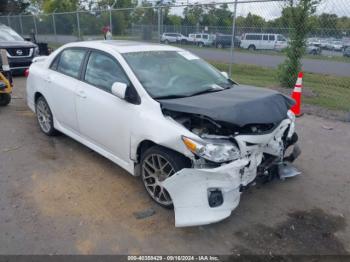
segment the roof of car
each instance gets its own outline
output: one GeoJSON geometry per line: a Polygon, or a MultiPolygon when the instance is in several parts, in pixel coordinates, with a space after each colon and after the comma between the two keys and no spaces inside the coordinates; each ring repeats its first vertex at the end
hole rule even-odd
{"type": "Polygon", "coordinates": [[[175,47],[172,46],[153,43],[139,42],[135,41],[119,40],[99,40],[95,41],[90,41],[76,42],[68,44],[67,46],[82,47],[94,48],[99,49],[103,49],[103,47],[107,47],[112,48],[116,51],[120,53],[138,52],[143,51],[182,51],[182,49],[175,47]]]}

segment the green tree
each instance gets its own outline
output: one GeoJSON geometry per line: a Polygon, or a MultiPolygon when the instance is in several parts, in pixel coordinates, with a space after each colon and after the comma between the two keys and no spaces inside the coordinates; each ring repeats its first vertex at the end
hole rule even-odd
{"type": "Polygon", "coordinates": [[[204,7],[200,5],[196,5],[192,6],[189,6],[185,7],[183,13],[184,17],[184,21],[183,24],[185,25],[194,26],[201,23],[203,20],[203,16],[205,13],[205,7],[204,7]]]}
{"type": "Polygon", "coordinates": [[[66,12],[75,11],[79,9],[79,0],[43,0],[42,3],[42,9],[45,13],[62,12],[66,12]]]}
{"type": "Polygon", "coordinates": [[[309,21],[311,15],[315,13],[319,0],[301,0],[297,1],[293,0],[288,0],[289,4],[290,15],[288,27],[290,28],[290,42],[288,47],[285,61],[279,67],[278,77],[282,86],[287,87],[293,87],[295,83],[298,73],[301,69],[301,59],[305,51],[306,42],[306,38],[311,29],[309,21]]]}
{"type": "Polygon", "coordinates": [[[30,3],[25,0],[0,0],[0,15],[6,15],[10,14],[13,15],[22,14],[26,13],[26,11],[30,3]]]}

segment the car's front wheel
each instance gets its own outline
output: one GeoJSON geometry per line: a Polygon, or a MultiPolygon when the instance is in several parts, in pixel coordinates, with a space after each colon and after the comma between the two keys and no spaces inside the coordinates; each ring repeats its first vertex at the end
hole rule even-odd
{"type": "Polygon", "coordinates": [[[43,133],[44,133],[49,136],[53,136],[57,134],[57,130],[54,127],[53,116],[50,108],[46,100],[43,96],[42,96],[37,99],[36,104],[36,113],[37,119],[39,126],[43,133]]]}
{"type": "Polygon", "coordinates": [[[141,160],[141,174],[143,183],[148,193],[152,199],[160,205],[166,208],[172,208],[173,204],[170,196],[166,189],[162,185],[162,181],[170,177],[182,169],[186,167],[190,167],[190,160],[178,153],[163,147],[157,146],[153,146],[145,151],[142,155],[141,160]]]}

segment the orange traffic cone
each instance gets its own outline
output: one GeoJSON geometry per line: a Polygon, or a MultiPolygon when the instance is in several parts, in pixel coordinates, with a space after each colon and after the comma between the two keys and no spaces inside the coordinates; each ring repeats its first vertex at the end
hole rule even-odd
{"type": "Polygon", "coordinates": [[[301,116],[302,115],[301,110],[301,101],[302,87],[302,83],[303,73],[301,72],[298,74],[298,78],[293,91],[291,95],[291,97],[295,100],[296,104],[291,108],[292,112],[297,116],[301,116]]]}

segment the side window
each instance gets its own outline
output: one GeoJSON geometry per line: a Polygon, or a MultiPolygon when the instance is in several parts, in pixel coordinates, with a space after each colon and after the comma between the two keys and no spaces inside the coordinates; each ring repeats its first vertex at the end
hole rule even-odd
{"type": "Polygon", "coordinates": [[[269,35],[269,40],[271,41],[275,41],[275,35],[269,35]]]}
{"type": "Polygon", "coordinates": [[[58,71],[67,75],[77,78],[79,77],[81,65],[83,60],[86,53],[86,51],[81,49],[66,49],[60,54],[60,58],[58,63],[57,70],[58,71]]]}
{"type": "Polygon", "coordinates": [[[248,40],[262,40],[262,35],[259,35],[253,34],[251,35],[247,35],[246,38],[248,40]]]}
{"type": "Polygon", "coordinates": [[[282,35],[278,35],[277,38],[278,41],[286,41],[286,40],[282,35]]]}
{"type": "Polygon", "coordinates": [[[57,70],[59,60],[60,54],[56,56],[50,66],[50,69],[55,70],[57,70]]]}
{"type": "Polygon", "coordinates": [[[268,35],[263,35],[263,40],[267,41],[268,39],[268,35]]]}
{"type": "Polygon", "coordinates": [[[208,39],[210,37],[207,35],[203,35],[203,39],[208,39]]]}
{"type": "Polygon", "coordinates": [[[201,38],[201,35],[196,35],[196,38],[199,39],[201,38]]]}
{"type": "Polygon", "coordinates": [[[91,52],[87,65],[84,79],[87,82],[108,92],[111,92],[111,88],[114,82],[121,82],[129,84],[128,79],[121,67],[114,59],[107,55],[105,55],[99,52],[91,52]]]}

